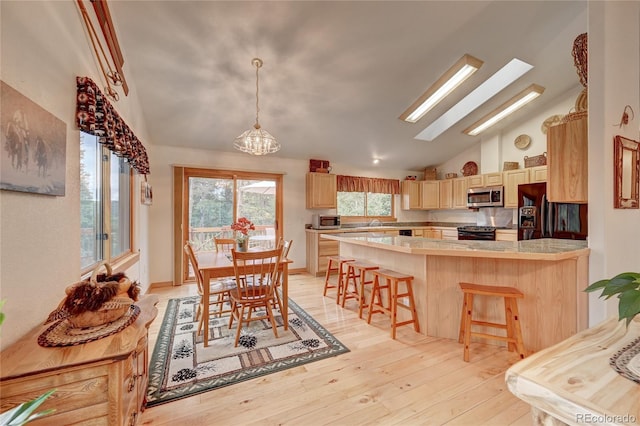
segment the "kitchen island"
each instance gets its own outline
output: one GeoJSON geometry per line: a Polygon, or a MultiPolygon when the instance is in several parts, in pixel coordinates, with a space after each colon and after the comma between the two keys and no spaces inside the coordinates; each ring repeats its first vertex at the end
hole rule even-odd
{"type": "MultiPolygon", "coordinates": [[[[585,241],[546,239],[510,242],[506,241],[457,241],[387,235],[379,233],[345,233],[341,234],[323,234],[323,238],[339,241],[341,255],[364,259],[382,267],[414,275],[413,287],[421,332],[430,336],[458,339],[462,297],[458,282],[517,287],[526,296],[518,302],[525,347],[528,353],[538,351],[566,339],[587,326],[587,295],[582,290],[588,286],[588,266],[589,250],[585,241]]],[[[474,314],[493,322],[504,322],[504,308],[501,300],[497,299],[488,303],[488,298],[475,298],[474,314]]]]}

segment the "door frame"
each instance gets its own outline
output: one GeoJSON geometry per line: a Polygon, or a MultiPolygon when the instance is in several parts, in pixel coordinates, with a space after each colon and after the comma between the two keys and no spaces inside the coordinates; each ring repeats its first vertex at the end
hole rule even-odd
{"type": "MultiPolygon", "coordinates": [[[[284,234],[283,223],[283,174],[234,170],[204,168],[180,166],[173,166],[173,245],[174,271],[173,286],[182,285],[185,281],[185,275],[188,270],[188,260],[183,249],[189,236],[188,215],[189,190],[188,181],[189,177],[197,177],[227,179],[273,180],[276,184],[275,193],[275,217],[276,243],[284,234]]],[[[234,218],[236,215],[236,206],[234,202],[234,218]]]]}

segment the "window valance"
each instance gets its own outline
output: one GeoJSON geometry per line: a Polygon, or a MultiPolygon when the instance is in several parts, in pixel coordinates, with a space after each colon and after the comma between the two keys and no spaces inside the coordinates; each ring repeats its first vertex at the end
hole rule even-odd
{"type": "Polygon", "coordinates": [[[395,179],[373,178],[353,176],[337,175],[337,191],[342,192],[368,192],[375,193],[398,194],[400,193],[400,184],[399,180],[395,179]]]}
{"type": "Polygon", "coordinates": [[[87,77],[77,77],[77,94],[76,123],[79,129],[98,137],[100,143],[120,157],[126,158],[134,169],[140,174],[146,175],[150,173],[149,163],[147,153],[145,148],[92,80],[87,77]]]}

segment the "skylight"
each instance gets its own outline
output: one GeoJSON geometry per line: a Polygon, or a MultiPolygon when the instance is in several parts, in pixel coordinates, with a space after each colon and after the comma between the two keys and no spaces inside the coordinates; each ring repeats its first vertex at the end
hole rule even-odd
{"type": "Polygon", "coordinates": [[[420,140],[431,141],[472,112],[480,106],[533,68],[534,66],[515,58],[507,64],[489,78],[459,102],[442,115],[417,135],[415,138],[420,140]]]}

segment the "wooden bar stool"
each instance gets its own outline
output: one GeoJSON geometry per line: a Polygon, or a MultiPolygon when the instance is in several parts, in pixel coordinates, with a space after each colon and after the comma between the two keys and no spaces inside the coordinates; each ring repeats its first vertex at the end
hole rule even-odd
{"type": "Polygon", "coordinates": [[[464,343],[464,361],[469,362],[469,349],[471,336],[475,336],[490,339],[494,339],[507,342],[509,351],[516,350],[522,360],[526,356],[523,341],[519,317],[517,302],[518,297],[523,299],[524,295],[520,290],[511,287],[491,286],[460,282],[459,284],[464,296],[461,317],[459,339],[459,343],[464,343]],[[473,303],[475,295],[501,297],[504,301],[506,324],[487,322],[472,319],[473,303]],[[505,329],[507,335],[503,336],[471,331],[472,325],[478,325],[496,328],[505,329]]]}
{"type": "Polygon", "coordinates": [[[346,272],[345,264],[348,262],[352,262],[356,259],[349,257],[342,256],[336,255],[338,256],[329,256],[328,261],[324,287],[323,296],[326,296],[329,289],[337,288],[336,304],[340,303],[341,296],[341,292],[344,287],[344,279],[346,272]],[[337,280],[335,283],[330,281],[331,272],[337,272],[337,280]]]}
{"type": "Polygon", "coordinates": [[[404,274],[388,269],[379,269],[372,271],[373,279],[373,286],[369,307],[367,323],[370,324],[373,313],[381,313],[389,315],[391,319],[391,338],[396,339],[396,328],[403,325],[414,324],[414,331],[419,332],[419,324],[412,288],[412,284],[413,276],[404,274]],[[406,321],[398,322],[397,317],[398,308],[406,309],[411,312],[411,319],[406,321]],[[386,288],[387,307],[383,305],[381,291],[386,288]],[[400,283],[404,283],[406,288],[404,293],[400,293],[398,287],[400,283]],[[408,297],[408,304],[400,303],[403,297],[408,297]],[[380,280],[384,280],[385,284],[381,284],[380,280]]]}
{"type": "Polygon", "coordinates": [[[347,263],[347,272],[344,287],[341,293],[342,295],[341,306],[344,307],[347,299],[356,299],[359,305],[358,310],[359,318],[362,318],[363,309],[367,307],[365,293],[364,294],[365,285],[373,283],[373,280],[366,281],[366,273],[375,270],[379,269],[379,266],[363,261],[358,260],[347,263]],[[349,283],[353,282],[353,289],[349,290],[349,283]]]}

